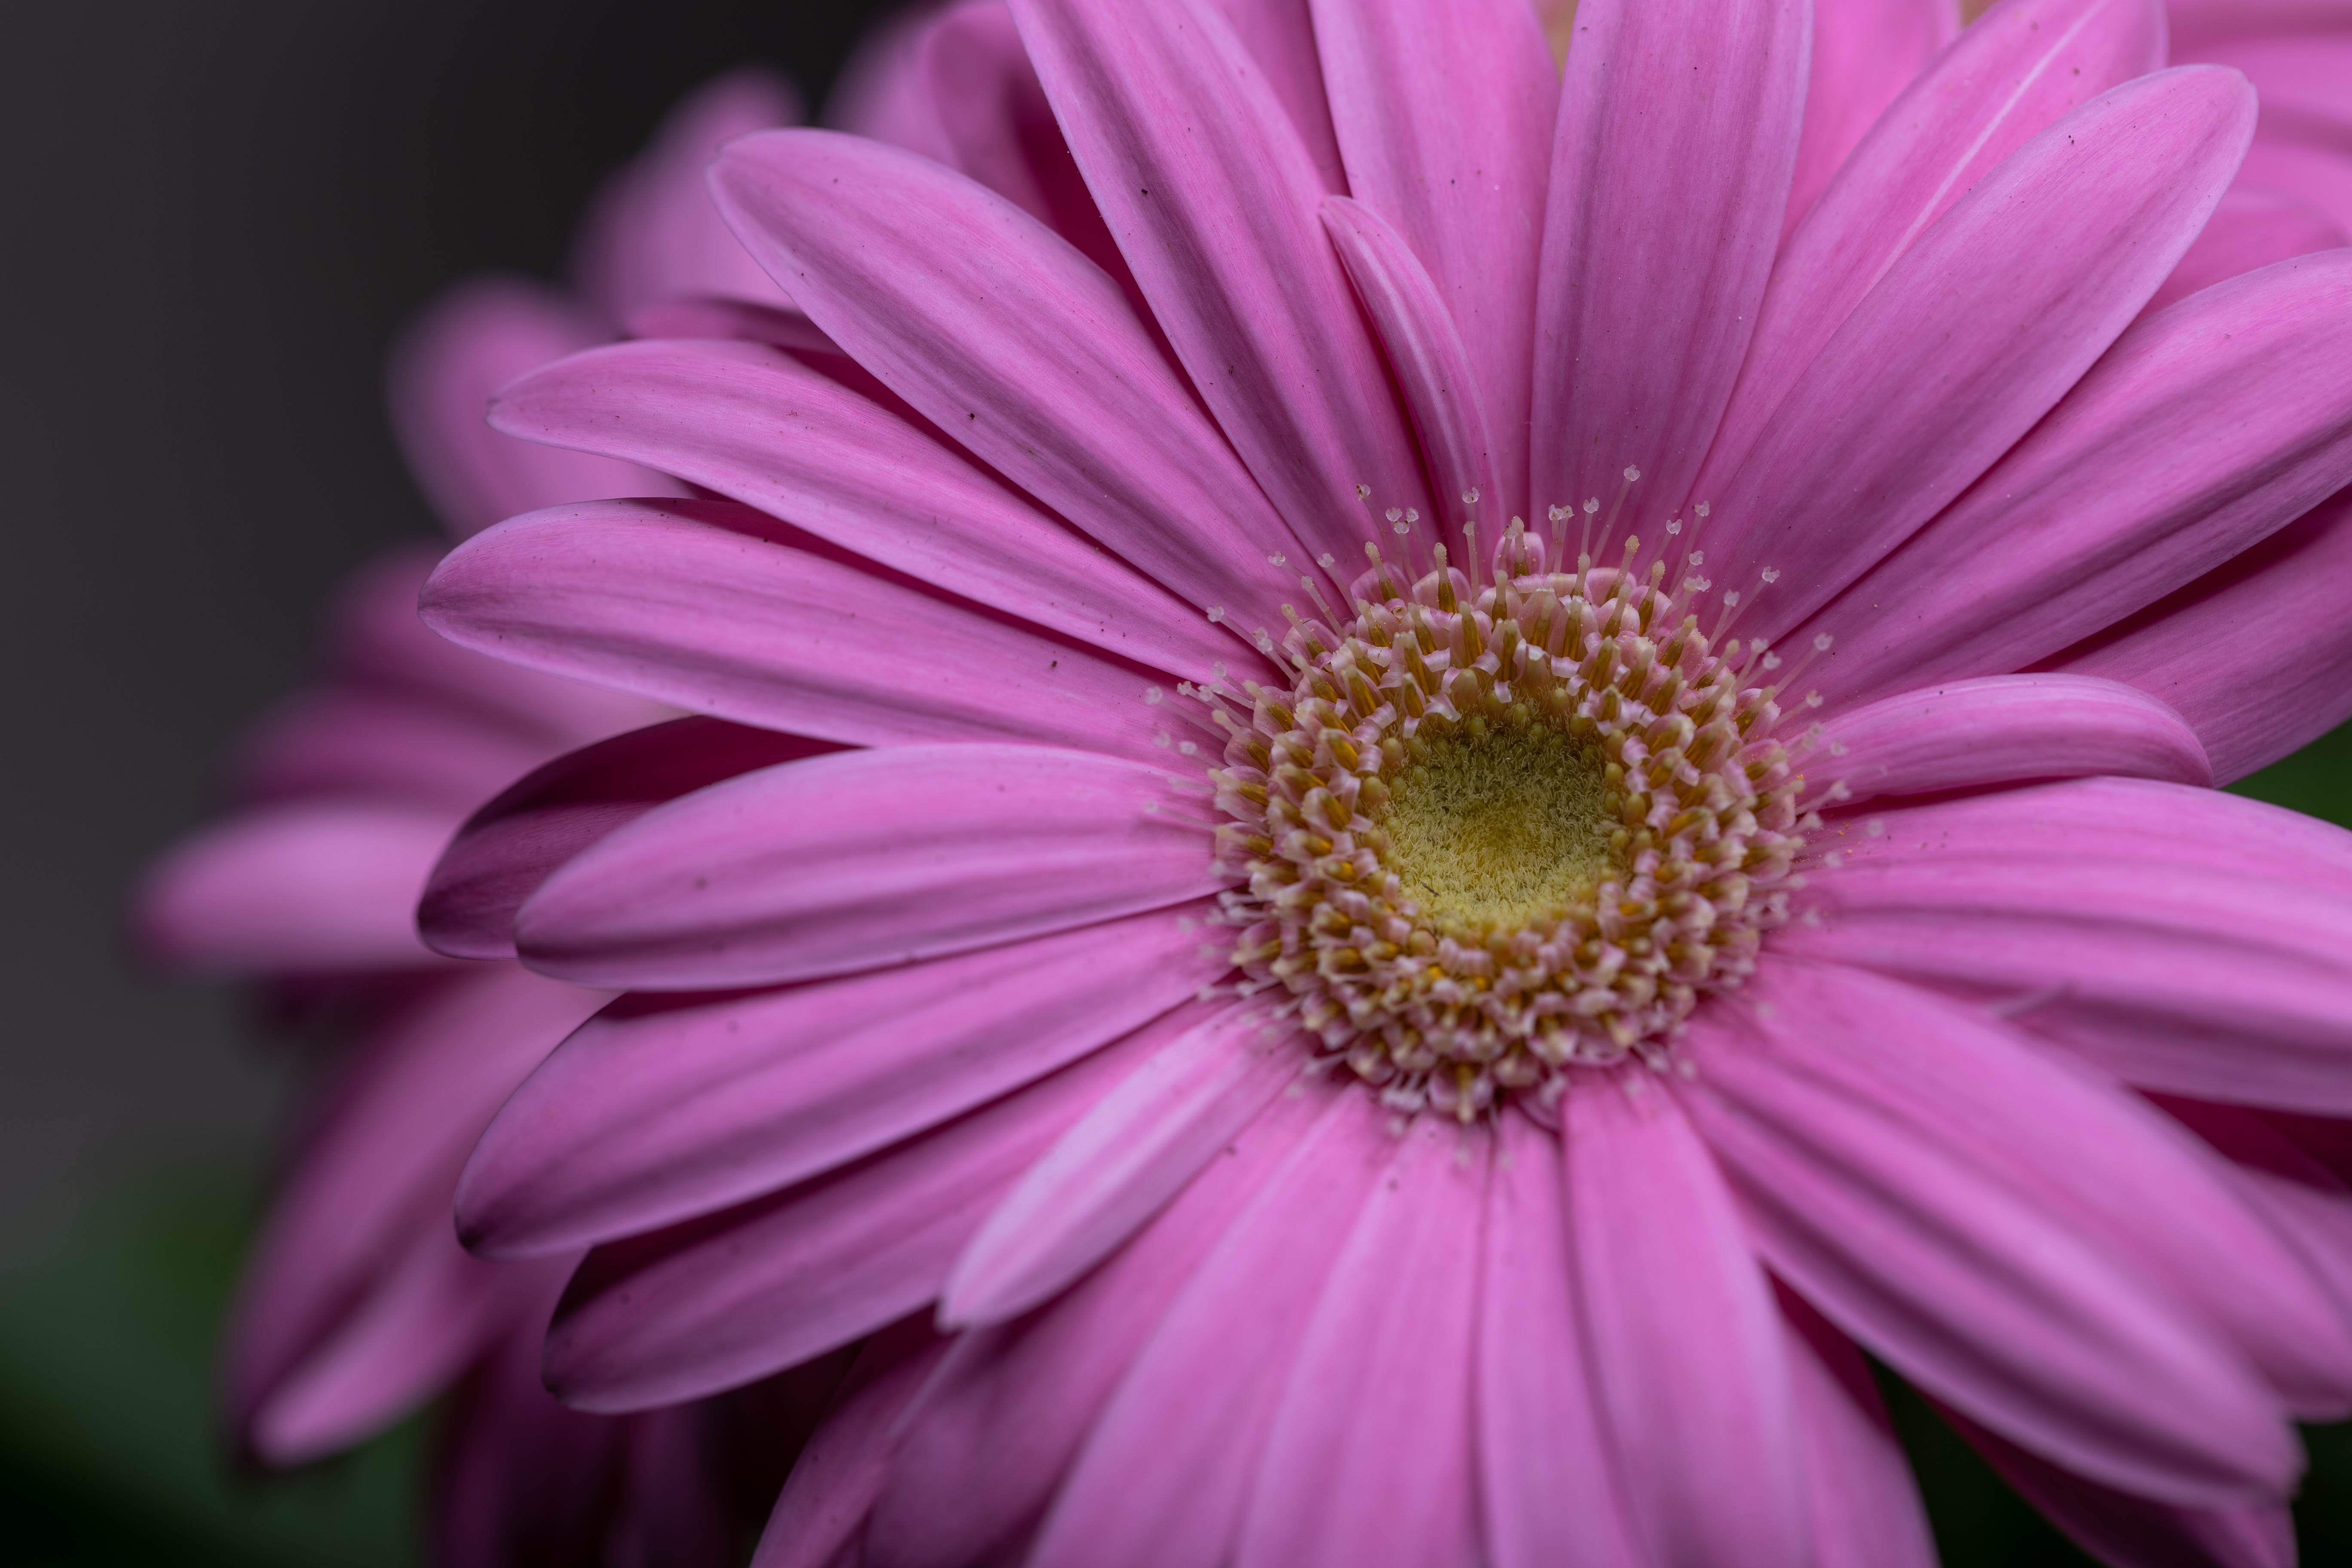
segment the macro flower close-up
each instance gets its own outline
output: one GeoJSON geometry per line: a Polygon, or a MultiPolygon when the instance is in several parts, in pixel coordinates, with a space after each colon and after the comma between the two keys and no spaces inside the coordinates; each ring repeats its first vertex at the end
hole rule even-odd
{"type": "Polygon", "coordinates": [[[1882,1390],[1900,1382],[2085,1553],[2110,1564],[2292,1563],[2305,1425],[2352,1417],[2352,833],[2227,787],[2352,720],[2352,12],[2326,0],[2006,0],[1969,16],[1911,0],[963,0],[873,33],[812,128],[768,78],[730,75],[692,95],[592,206],[569,296],[508,279],[453,290],[405,338],[390,384],[403,449],[457,543],[372,566],[336,618],[331,670],[247,746],[238,810],[160,862],[139,895],[142,942],[167,964],[262,978],[359,1021],[283,1172],[230,1326],[224,1391],[236,1443],[265,1464],[331,1454],[453,1388],[435,1490],[439,1560],[875,1564],[1932,1564],[1938,1544],[1882,1390]]]}

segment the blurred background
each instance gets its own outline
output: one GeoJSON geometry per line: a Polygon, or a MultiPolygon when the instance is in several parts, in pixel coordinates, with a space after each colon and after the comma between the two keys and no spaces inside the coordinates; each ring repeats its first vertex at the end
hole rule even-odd
{"type": "MultiPolygon", "coordinates": [[[[876,5],[673,3],[657,14],[605,1],[410,0],[402,5],[229,0],[205,6],[15,6],[0,27],[0,185],[10,200],[0,447],[7,509],[0,636],[14,736],[0,779],[12,835],[0,950],[10,1011],[0,1056],[0,1552],[14,1563],[400,1564],[415,1561],[410,1510],[421,1436],[415,1425],[354,1456],[285,1479],[234,1474],[215,1437],[209,1402],[213,1328],[307,1054],[235,991],[163,981],[141,970],[120,937],[124,892],[144,861],[206,816],[232,740],[302,675],[329,587],[375,548],[436,533],[386,436],[378,387],[384,346],[405,317],[448,280],[488,268],[561,277],[573,219],[602,174],[638,146],[667,104],[692,83],[748,58],[781,67],[816,104],[876,5]]],[[[1895,1400],[1951,1563],[2082,1562],[1898,1389],[1895,1400]]],[[[2352,1433],[2313,1433],[2318,1471],[2304,1509],[2305,1562],[2352,1562],[2352,1433]]],[[[2247,791],[2352,825],[2352,734],[2341,733],[2247,785],[2247,791]]]]}

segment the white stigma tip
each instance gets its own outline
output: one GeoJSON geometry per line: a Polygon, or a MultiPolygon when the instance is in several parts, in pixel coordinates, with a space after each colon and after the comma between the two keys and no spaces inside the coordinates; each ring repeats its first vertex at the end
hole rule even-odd
{"type": "Polygon", "coordinates": [[[1317,558],[1318,564],[1328,572],[1337,570],[1339,564],[1335,556],[1328,552],[1323,553],[1317,558]]]}
{"type": "Polygon", "coordinates": [[[1403,516],[1402,509],[1396,507],[1390,507],[1385,513],[1386,519],[1392,523],[1399,521],[1403,516]]]}
{"type": "Polygon", "coordinates": [[[1268,564],[1277,567],[1286,566],[1286,555],[1283,552],[1275,552],[1267,556],[1268,564]]]}
{"type": "Polygon", "coordinates": [[[1726,592],[1722,596],[1724,604],[1727,608],[1738,607],[1741,595],[1737,590],[1726,592]]]}
{"type": "Polygon", "coordinates": [[[1780,569],[1771,567],[1764,567],[1759,574],[1760,579],[1765,584],[1769,585],[1777,582],[1780,575],[1780,569]]]}
{"type": "Polygon", "coordinates": [[[1371,487],[1367,483],[1359,483],[1356,488],[1360,500],[1368,500],[1371,494],[1371,487]]]}
{"type": "Polygon", "coordinates": [[[1156,705],[1164,701],[1165,694],[1162,689],[1154,686],[1146,689],[1143,694],[1144,700],[1148,703],[1156,705]]]}
{"type": "Polygon", "coordinates": [[[1833,638],[1830,634],[1820,634],[1814,638],[1812,645],[1816,652],[1826,653],[1832,647],[1833,638]]]}
{"type": "Polygon", "coordinates": [[[1418,521],[1421,518],[1416,509],[1408,507],[1404,510],[1404,520],[1408,524],[1418,521]]]}
{"type": "Polygon", "coordinates": [[[1638,467],[1629,466],[1622,470],[1624,479],[1629,483],[1638,481],[1642,476],[1638,467]]]}
{"type": "Polygon", "coordinates": [[[1688,557],[1688,563],[1693,566],[1704,565],[1705,556],[1704,552],[1693,551],[1688,557]]]}
{"type": "Polygon", "coordinates": [[[1673,519],[1668,521],[1664,526],[1664,531],[1669,537],[1678,536],[1683,527],[1682,521],[1678,519],[1673,519]]]}
{"type": "Polygon", "coordinates": [[[1583,510],[1587,516],[1596,514],[1600,508],[1600,502],[1597,497],[1588,499],[1583,504],[1583,510]]]}
{"type": "Polygon", "coordinates": [[[1462,499],[1465,504],[1475,504],[1479,498],[1480,493],[1477,488],[1474,486],[1464,490],[1462,499]]]}
{"type": "Polygon", "coordinates": [[[1206,617],[1212,624],[1223,624],[1225,613],[1223,605],[1212,605],[1205,609],[1206,617]]]}
{"type": "Polygon", "coordinates": [[[1565,506],[1555,504],[1549,508],[1549,521],[1556,524],[1563,522],[1571,515],[1571,510],[1565,506]]]}
{"type": "Polygon", "coordinates": [[[1699,502],[1694,509],[1696,517],[1703,520],[1710,516],[1710,503],[1699,502]]]}

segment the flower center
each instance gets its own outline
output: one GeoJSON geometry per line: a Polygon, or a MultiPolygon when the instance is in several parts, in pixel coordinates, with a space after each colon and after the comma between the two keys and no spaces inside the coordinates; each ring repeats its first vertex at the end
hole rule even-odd
{"type": "Polygon", "coordinates": [[[1379,556],[1350,590],[1357,613],[1340,627],[1297,618],[1278,650],[1296,673],[1287,691],[1247,685],[1250,722],[1217,711],[1230,736],[1217,785],[1220,858],[1247,881],[1227,897],[1227,920],[1244,928],[1234,955],[1251,990],[1283,988],[1300,1025],[1400,1110],[1434,1104],[1469,1119],[1509,1093],[1557,1083],[1567,1068],[1664,1058],[1701,997],[1745,980],[1762,933],[1784,920],[1803,827],[1772,687],[1749,684],[1748,669],[1779,661],[1732,641],[1722,652],[1661,587],[1664,567],[1546,572],[1544,542],[1514,528],[1497,552],[1496,582],[1480,590],[1444,561],[1408,587],[1379,556]]]}

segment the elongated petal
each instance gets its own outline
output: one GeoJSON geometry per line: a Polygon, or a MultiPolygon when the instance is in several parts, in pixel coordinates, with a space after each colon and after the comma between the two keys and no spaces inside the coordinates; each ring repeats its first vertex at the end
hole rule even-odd
{"type": "MultiPolygon", "coordinates": [[[[1535,285],[1549,153],[1560,88],[1533,10],[1517,0],[1366,5],[1323,0],[1311,8],[1351,196],[1382,218],[1426,268],[1438,300],[1466,347],[1478,402],[1486,412],[1495,481],[1484,489],[1482,517],[1496,528],[1531,506],[1526,492],[1535,285]]],[[[1434,477],[1442,506],[1459,489],[1441,465],[1434,477]]]]}
{"type": "Polygon", "coordinates": [[[844,752],[756,772],[669,803],[602,839],[545,882],[517,917],[518,946],[533,967],[565,978],[613,974],[633,988],[673,990],[769,984],[856,972],[1071,929],[1196,899],[1223,885],[1200,827],[1147,808],[1165,787],[1161,776],[1135,763],[1044,748],[972,745],[844,752]]]}
{"type": "MultiPolygon", "coordinates": [[[[1302,1042],[1292,1033],[1270,1026],[1258,1008],[1234,1002],[1202,1016],[1092,1109],[1022,1180],[961,1256],[941,1298],[940,1321],[957,1328],[1003,1321],[1041,1304],[1102,1260],[1217,1157],[1234,1135],[1298,1075],[1302,1042]]],[[[1168,965],[1187,986],[1200,963],[1168,965]]]]}
{"type": "Polygon", "coordinates": [[[1803,124],[1784,225],[1783,243],[1811,209],[1877,118],[1959,29],[1958,6],[1937,0],[1815,0],[1811,67],[1803,124]]]}
{"type": "Polygon", "coordinates": [[[1854,1344],[1783,1286],[1777,1294],[1787,1325],[1791,1384],[1798,1415],[1815,1563],[1822,1568],[1933,1568],[1938,1560],[1911,1470],[1864,1359],[1854,1344]]]}
{"type": "Polygon", "coordinates": [[[1660,1086],[1634,1074],[1580,1082],[1561,1103],[1568,1237],[1587,1355],[1612,1451],[1620,1458],[1632,1519],[1654,1562],[1796,1563],[1809,1560],[1803,1476],[1783,1325],[1721,1177],[1683,1112],[1660,1086]]]}
{"type": "Polygon", "coordinates": [[[633,310],[623,325],[633,338],[741,341],[812,353],[839,355],[840,348],[796,309],[702,296],[661,299],[633,310]]]}
{"type": "Polygon", "coordinates": [[[1127,658],[1199,674],[1237,652],[1229,635],[1054,521],[905,420],[773,349],[747,343],[652,342],[613,345],[556,363],[505,390],[493,415],[500,427],[531,439],[638,455],[709,489],[769,512],[888,568],[1127,658]]]}
{"type": "Polygon", "coordinates": [[[1369,1096],[1334,1096],[1318,1123],[1187,1280],[1166,1317],[1137,1355],[1072,1467],[1029,1558],[1034,1568],[1088,1568],[1112,1562],[1141,1568],[1212,1568],[1226,1560],[1237,1539],[1258,1456],[1281,1389],[1280,1381],[1334,1259],[1394,1147],[1369,1096]]]}
{"type": "Polygon", "coordinates": [[[1352,563],[1366,532],[1356,487],[1370,484],[1376,505],[1428,506],[1409,431],[1316,213],[1325,189],[1288,119],[1225,19],[1203,0],[1017,0],[1013,12],[1066,137],[1155,315],[1199,394],[1266,495],[1308,550],[1352,563]]]}
{"type": "Polygon", "coordinates": [[[656,806],[727,777],[834,750],[832,745],[705,718],[688,718],[624,734],[557,759],[517,781],[469,817],[443,852],[424,890],[416,914],[420,934],[437,952],[466,958],[513,957],[513,915],[548,876],[591,844],[656,806]]]}
{"type": "Polygon", "coordinates": [[[1706,539],[1709,574],[1744,590],[1768,567],[1781,573],[1780,583],[1758,600],[1761,632],[1777,635],[1816,609],[1957,498],[2059,402],[2132,321],[2193,239],[2234,173],[2252,128],[2253,101],[2242,78],[2214,67],[2189,67],[2138,79],[2094,99],[2028,141],[1922,233],[1862,300],[1794,384],[1719,496],[1706,539]]]}
{"type": "Polygon", "coordinates": [[[1244,52],[1261,74],[1301,142],[1326,192],[1347,194],[1347,176],[1337,140],[1312,15],[1312,0],[1216,0],[1217,8],[1230,24],[1244,52]]]}
{"type": "MultiPolygon", "coordinates": [[[[2010,0],[1989,10],[1908,85],[1861,138],[1843,167],[1819,172],[1819,204],[1790,237],[1775,263],[1750,351],[1698,487],[1701,499],[1721,494],[1773,413],[1864,297],[1933,223],[2036,132],[2089,99],[2164,65],[2164,16],[2158,0],[2010,0]]],[[[1841,32],[1817,9],[1814,68],[1816,89],[1831,62],[1822,51],[1841,32]]],[[[1908,4],[1898,7],[1911,29],[1927,26],[1931,8],[1908,4]]]]}
{"type": "Polygon", "coordinates": [[[2283,1413],[2238,1344],[2206,1313],[2244,1278],[2216,1286],[2225,1255],[2270,1270],[2226,1194],[2142,1109],[2042,1058],[1955,1006],[1885,980],[1790,962],[1759,973],[1747,1030],[1696,1041],[1696,1086],[1682,1096],[1740,1190],[1751,1231],[1775,1274],[1925,1390],[2042,1455],[2107,1485],[2195,1507],[2232,1505],[2279,1494],[2300,1462],[2283,1413]]]}
{"type": "Polygon", "coordinates": [[[1275,624],[1288,577],[1267,566],[1267,557],[1297,551],[1297,542],[1164,359],[1114,280],[1032,216],[970,179],[900,152],[830,132],[780,132],[730,147],[712,174],[721,205],[767,267],[791,279],[796,297],[831,337],[940,429],[1198,611],[1223,605],[1245,626],[1275,624]]]}
{"type": "Polygon", "coordinates": [[[1301,1082],[1297,1092],[1279,1095],[1166,1207],[1095,1271],[1045,1308],[1025,1317],[964,1332],[906,1423],[906,1435],[866,1542],[872,1568],[959,1568],[986,1559],[1041,1517],[1095,1419],[1192,1273],[1312,1128],[1336,1091],[1329,1086],[1301,1082]]]}
{"type": "Polygon", "coordinates": [[[858,1163],[730,1211],[592,1251],[567,1291],[548,1335],[546,1372],[550,1390],[576,1408],[609,1412],[664,1405],[742,1384],[859,1339],[932,1301],[955,1256],[1009,1185],[1097,1096],[1134,1067],[1149,1042],[1101,1051],[1031,1087],[858,1163]]]}
{"type": "Polygon", "coordinates": [[[2352,348],[2352,251],[2288,260],[2206,291],[2132,328],[2058,408],[1954,505],[1807,625],[1812,634],[1832,636],[1840,654],[1812,676],[1832,700],[1848,700],[1945,679],[2021,669],[2126,616],[2268,536],[2352,479],[2352,398],[2339,370],[2352,348]]]}
{"type": "Polygon", "coordinates": [[[2120,781],[2088,781],[1884,814],[1877,838],[1850,829],[1836,838],[1842,864],[1814,879],[1815,915],[1774,940],[1786,950],[1897,974],[1988,1003],[2035,1034],[2061,1042],[2136,1085],[2219,1100],[2352,1113],[2352,902],[2343,891],[2348,842],[2339,830],[2233,797],[2120,781]]]}
{"type": "Polygon", "coordinates": [[[1714,436],[1748,345],[1779,237],[1801,125],[1811,8],[1789,0],[1750,0],[1737,5],[1587,0],[1577,9],[1553,153],[1538,294],[1534,395],[1533,502],[1545,506],[1619,496],[1627,467],[1641,471],[1637,519],[1679,508],[1714,436]]]}
{"type": "Polygon", "coordinates": [[[1855,801],[1881,795],[1921,794],[2025,780],[2094,774],[2140,776],[2208,787],[2213,773],[2194,731],[2168,707],[2135,688],[2110,681],[2063,676],[2004,676],[1961,681],[1900,694],[1839,714],[1822,726],[1818,751],[1807,763],[1808,773],[1844,783],[1855,801]]]}
{"type": "Polygon", "coordinates": [[[1470,1394],[1478,1259],[1490,1150],[1485,1142],[1428,1116],[1408,1128],[1333,1264],[1287,1373],[1260,1460],[1235,1556],[1239,1568],[1285,1568],[1290,1564],[1399,1565],[1468,1561],[1476,1554],[1470,1394]]]}
{"type": "Polygon", "coordinates": [[[246,737],[236,771],[240,795],[268,802],[329,796],[388,798],[464,811],[546,759],[549,748],[541,735],[504,724],[476,709],[461,709],[409,692],[334,682],[302,691],[246,737]]]}
{"type": "Polygon", "coordinates": [[[1162,913],[1003,948],[832,983],[671,1006],[634,1005],[592,1020],[523,1084],[483,1136],[458,1187],[458,1220],[468,1245],[491,1256],[531,1256],[651,1230],[807,1179],[915,1134],[1051,1072],[1174,1008],[1225,966],[1193,956],[1199,939],[1162,913]]]}
{"type": "Polygon", "coordinates": [[[2150,313],[2231,278],[2293,257],[2343,247],[2352,241],[2344,226],[2294,195],[2249,184],[2242,179],[2226,193],[2213,217],[2146,308],[2150,313]]]}
{"type": "Polygon", "coordinates": [[[1649,1561],[1639,1548],[1621,1489],[1617,1454],[1603,1433],[1585,1355],[1578,1298],[1570,1274],[1559,1138],[1517,1113],[1499,1117],[1484,1246],[1475,1387],[1476,1449],[1485,1541],[1497,1568],[1638,1568],[1649,1561]]]}
{"type": "Polygon", "coordinates": [[[426,586],[421,606],[427,622],[453,641],[541,669],[619,688],[742,722],[856,745],[1021,737],[1148,756],[1152,725],[1137,676],[1097,656],[891,583],[788,542],[793,531],[765,514],[723,502],[613,502],[556,509],[508,521],[455,551],[426,586]]]}
{"type": "Polygon", "coordinates": [[[899,1420],[953,1342],[933,1331],[927,1318],[911,1318],[886,1329],[865,1347],[807,1447],[793,1465],[753,1558],[753,1568],[832,1568],[845,1550],[853,1550],[873,1505],[890,1474],[899,1420]]]}
{"type": "Polygon", "coordinates": [[[2340,585],[2352,574],[2352,490],[2336,495],[2284,529],[2092,641],[2052,661],[2051,668],[2127,682],[2161,697],[2194,727],[2221,784],[2235,781],[2299,749],[2352,717],[2352,616],[2345,616],[2340,585]]]}

